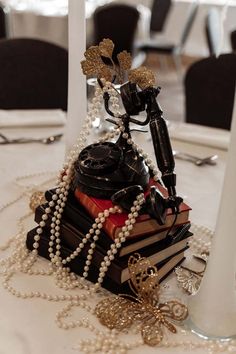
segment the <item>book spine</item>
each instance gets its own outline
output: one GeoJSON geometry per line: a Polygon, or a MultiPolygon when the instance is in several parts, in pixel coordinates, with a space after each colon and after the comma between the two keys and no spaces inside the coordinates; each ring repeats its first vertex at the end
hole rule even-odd
{"type": "MultiPolygon", "coordinates": [[[[159,232],[162,230],[170,228],[172,226],[176,216],[172,214],[168,214],[166,219],[166,223],[163,225],[159,225],[156,220],[151,218],[144,215],[140,215],[137,221],[134,226],[134,228],[130,234],[126,239],[133,239],[140,236],[154,233],[155,232],[159,232]]],[[[77,189],[75,192],[75,197],[79,202],[81,204],[85,207],[87,211],[92,217],[97,218],[98,213],[102,211],[101,207],[92,199],[88,196],[77,189]]],[[[104,223],[103,226],[104,231],[110,236],[113,241],[118,235],[122,228],[119,224],[114,223],[115,216],[113,215],[110,220],[109,216],[104,223]]],[[[189,210],[190,209],[186,209],[179,213],[175,222],[175,226],[179,226],[183,224],[188,222],[189,210]]],[[[122,227],[124,223],[124,220],[123,220],[122,227]]],[[[117,218],[119,217],[117,214],[117,218]]]]}
{"type": "MultiPolygon", "coordinates": [[[[70,218],[68,219],[66,213],[64,214],[60,224],[71,224],[71,226],[76,228],[76,232],[73,232],[72,236],[62,240],[69,248],[73,248],[75,249],[82,240],[89,229],[88,227],[85,233],[84,230],[84,226],[82,229],[81,226],[82,223],[76,224],[74,222],[74,218],[70,218]]],[[[109,236],[105,237],[101,234],[97,243],[101,249],[105,252],[109,249],[112,242],[109,238],[109,236]]],[[[34,219],[36,223],[39,223],[44,212],[43,206],[39,206],[41,207],[36,208],[35,215],[35,219],[34,219]]],[[[49,217],[46,221],[46,228],[50,228],[51,221],[52,215],[49,215],[49,217]]],[[[78,215],[76,212],[76,220],[80,221],[79,220],[78,215]]],[[[120,249],[119,249],[116,256],[119,257],[120,249]]]]}
{"type": "MultiPolygon", "coordinates": [[[[79,209],[73,206],[73,208],[70,203],[67,202],[66,206],[63,213],[63,217],[70,220],[73,224],[77,225],[79,228],[83,233],[87,233],[91,227],[94,222],[94,220],[97,216],[99,212],[101,212],[102,211],[98,209],[93,212],[93,216],[92,213],[87,211],[87,207],[82,209],[84,209],[91,216],[85,215],[85,214],[84,210],[83,212],[79,209]]],[[[114,230],[113,234],[115,234],[116,227],[115,227],[109,219],[108,220],[107,218],[106,223],[108,223],[107,229],[103,224],[103,228],[101,231],[101,235],[105,240],[106,244],[111,244],[114,239],[111,235],[107,230],[114,230]],[[110,237],[111,241],[107,239],[110,237]]],[[[52,195],[51,191],[46,191],[45,196],[47,201],[51,201],[52,195]]],[[[94,205],[90,199],[88,199],[90,205],[94,206],[94,205]]],[[[73,199],[74,199],[78,202],[77,198],[73,195],[73,199]]],[[[84,204],[79,203],[82,205],[84,204]]]]}
{"type": "MultiPolygon", "coordinates": [[[[86,244],[78,257],[70,262],[68,265],[71,266],[71,262],[77,264],[77,269],[76,273],[82,275],[89,248],[90,248],[90,244],[86,244]]],[[[112,262],[107,271],[107,276],[115,282],[120,285],[121,283],[121,276],[122,268],[118,266],[115,262],[112,262]]],[[[92,265],[98,270],[99,270],[101,263],[104,259],[105,255],[101,253],[97,246],[93,254],[92,265]]],[[[28,232],[26,242],[27,248],[32,250],[33,246],[34,235],[36,234],[36,228],[28,232]]],[[[67,239],[70,235],[71,230],[64,225],[61,225],[61,235],[62,239],[67,239]]],[[[50,232],[48,228],[44,228],[43,232],[41,235],[41,239],[48,243],[50,239],[50,232]]],[[[71,254],[71,250],[62,244],[61,251],[63,258],[66,256],[71,254]]],[[[43,257],[49,259],[48,248],[44,246],[41,253],[43,257]]],[[[40,243],[41,245],[41,240],[40,243]]]]}

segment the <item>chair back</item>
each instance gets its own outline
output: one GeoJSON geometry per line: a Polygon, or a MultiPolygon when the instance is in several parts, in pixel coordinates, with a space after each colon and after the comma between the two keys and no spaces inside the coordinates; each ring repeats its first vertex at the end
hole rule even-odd
{"type": "Polygon", "coordinates": [[[191,30],[195,19],[198,11],[199,6],[199,2],[196,0],[191,3],[188,15],[182,31],[181,37],[180,39],[179,48],[183,48],[186,42],[191,30]]]}
{"type": "Polygon", "coordinates": [[[109,38],[115,43],[114,58],[115,59],[117,54],[122,51],[126,50],[132,54],[135,34],[139,18],[139,11],[135,7],[124,4],[112,3],[103,6],[96,9],[93,16],[94,26],[94,36],[95,44],[97,44],[105,38],[109,38]]]}
{"type": "Polygon", "coordinates": [[[68,54],[66,50],[56,45],[39,40],[31,39],[9,39],[0,41],[0,109],[51,109],[59,108],[65,110],[67,109],[68,64],[68,54]]]}
{"type": "Polygon", "coordinates": [[[151,11],[150,28],[150,33],[155,32],[161,32],[164,28],[165,22],[170,9],[172,4],[172,0],[153,0],[151,11]]]}
{"type": "Polygon", "coordinates": [[[233,31],[232,31],[230,35],[231,45],[233,51],[236,52],[236,30],[235,30],[233,31]]]}
{"type": "Polygon", "coordinates": [[[185,88],[185,106],[186,122],[193,123],[230,130],[235,96],[236,74],[236,54],[232,53],[220,55],[219,57],[211,56],[194,63],[187,71],[184,84],[185,88]]]}
{"type": "Polygon", "coordinates": [[[222,31],[220,11],[216,8],[211,8],[206,16],[205,29],[207,44],[209,49],[209,53],[210,55],[214,55],[216,56],[220,54],[221,48],[222,31]]]}
{"type": "Polygon", "coordinates": [[[6,16],[5,12],[4,7],[1,3],[0,1],[0,39],[5,38],[6,38],[6,16]]]}

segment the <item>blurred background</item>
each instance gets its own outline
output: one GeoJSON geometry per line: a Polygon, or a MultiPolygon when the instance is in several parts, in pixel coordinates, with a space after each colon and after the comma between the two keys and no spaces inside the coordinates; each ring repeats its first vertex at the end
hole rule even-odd
{"type": "MultiPolygon", "coordinates": [[[[86,7],[87,46],[98,43],[102,38],[111,38],[117,45],[117,51],[125,49],[133,53],[133,67],[143,64],[155,70],[157,77],[157,82],[162,88],[160,99],[166,118],[171,121],[187,121],[200,124],[217,126],[226,129],[230,129],[233,103],[229,104],[221,115],[220,122],[216,122],[216,118],[199,118],[199,112],[206,110],[202,100],[206,96],[203,89],[211,79],[217,77],[224,82],[231,80],[230,89],[226,86],[222,92],[216,93],[211,104],[216,107],[208,109],[214,114],[219,111],[217,104],[219,100],[228,101],[223,95],[229,96],[228,90],[234,93],[235,87],[236,66],[235,55],[227,56],[236,50],[236,0],[126,0],[119,1],[111,0],[86,0],[86,7]],[[201,90],[203,98],[197,95],[201,90]],[[223,54],[221,62],[218,58],[223,54]],[[196,62],[200,64],[195,67],[196,62]]],[[[68,0],[0,0],[0,38],[32,38],[51,42],[66,49],[68,48],[68,0]]],[[[211,82],[208,92],[217,86],[222,86],[220,82],[211,82]]]]}

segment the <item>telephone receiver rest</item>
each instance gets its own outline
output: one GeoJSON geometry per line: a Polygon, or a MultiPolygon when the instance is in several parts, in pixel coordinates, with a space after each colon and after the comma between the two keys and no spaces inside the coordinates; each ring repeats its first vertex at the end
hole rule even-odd
{"type": "MultiPolygon", "coordinates": [[[[156,219],[159,225],[164,225],[166,220],[167,210],[170,207],[174,213],[178,213],[179,206],[183,200],[181,197],[175,196],[171,196],[167,198],[164,198],[161,192],[155,186],[151,186],[149,194],[146,197],[145,203],[141,209],[141,213],[145,213],[149,214],[152,218],[156,219]]],[[[124,188],[117,192],[112,195],[111,199],[113,203],[120,206],[123,210],[129,211],[132,206],[134,201],[140,193],[143,193],[143,189],[140,185],[135,185],[125,188],[124,188]]]]}

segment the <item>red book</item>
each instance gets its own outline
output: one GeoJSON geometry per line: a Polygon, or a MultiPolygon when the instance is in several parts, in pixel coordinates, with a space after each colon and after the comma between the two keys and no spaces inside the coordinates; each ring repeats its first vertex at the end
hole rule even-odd
{"type": "MultiPolygon", "coordinates": [[[[159,225],[155,219],[153,219],[147,214],[140,215],[137,219],[133,229],[130,233],[128,238],[132,238],[147,234],[150,234],[162,230],[167,229],[171,227],[174,221],[175,216],[170,208],[167,212],[166,223],[163,225],[159,225]]],[[[111,200],[100,199],[89,196],[83,193],[77,188],[75,191],[75,196],[81,205],[83,205],[91,216],[96,219],[98,213],[102,212],[106,209],[108,209],[113,206],[111,200]]],[[[112,215],[112,214],[108,217],[103,225],[103,228],[108,235],[114,240],[118,235],[125,223],[128,217],[126,212],[121,213],[112,215]]],[[[190,208],[186,203],[181,203],[180,207],[180,211],[177,218],[175,225],[180,225],[188,222],[190,208]]],[[[167,191],[158,183],[151,181],[149,185],[156,185],[162,194],[165,196],[167,195],[167,191]]]]}

